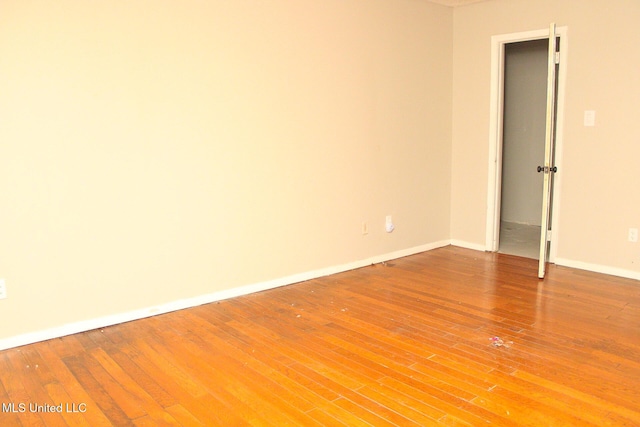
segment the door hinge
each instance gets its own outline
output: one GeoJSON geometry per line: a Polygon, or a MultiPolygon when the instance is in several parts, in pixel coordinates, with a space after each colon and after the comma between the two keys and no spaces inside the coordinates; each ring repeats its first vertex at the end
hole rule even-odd
{"type": "Polygon", "coordinates": [[[560,62],[560,52],[555,52],[555,64],[559,64],[560,62]]]}
{"type": "Polygon", "coordinates": [[[547,232],[546,237],[547,235],[546,239],[549,243],[551,241],[552,237],[552,230],[549,229],[547,232]]]}

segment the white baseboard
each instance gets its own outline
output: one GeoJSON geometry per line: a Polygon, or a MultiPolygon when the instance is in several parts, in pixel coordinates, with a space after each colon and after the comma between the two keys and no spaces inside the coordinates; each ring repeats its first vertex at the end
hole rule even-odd
{"type": "Polygon", "coordinates": [[[247,285],[186,299],[178,300],[164,304],[127,312],[72,323],[44,330],[19,335],[0,340],[0,350],[4,350],[64,336],[110,326],[200,305],[288,285],[346,271],[427,251],[449,245],[450,240],[444,240],[376,256],[366,259],[297,274],[263,282],[247,285]]]}
{"type": "Polygon", "coordinates": [[[640,280],[640,272],[608,266],[590,263],[563,258],[555,258],[555,264],[563,266],[605,274],[631,279],[640,280]]]}
{"type": "MultiPolygon", "coordinates": [[[[563,258],[556,257],[550,261],[558,265],[604,274],[637,280],[640,280],[640,272],[603,265],[584,262],[563,258]]],[[[450,242],[451,245],[474,250],[482,251],[486,251],[486,246],[453,239],[450,242]]]]}
{"type": "Polygon", "coordinates": [[[481,244],[472,243],[464,241],[453,239],[449,241],[451,245],[460,247],[473,250],[482,251],[482,252],[486,251],[486,246],[481,244]]]}

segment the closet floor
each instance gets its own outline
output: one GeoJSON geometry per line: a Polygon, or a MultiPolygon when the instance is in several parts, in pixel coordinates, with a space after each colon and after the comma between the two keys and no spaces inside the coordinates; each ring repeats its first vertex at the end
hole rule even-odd
{"type": "Polygon", "coordinates": [[[539,244],[541,228],[540,226],[521,224],[511,222],[501,221],[499,252],[512,255],[520,256],[528,258],[539,259],[539,244]]]}

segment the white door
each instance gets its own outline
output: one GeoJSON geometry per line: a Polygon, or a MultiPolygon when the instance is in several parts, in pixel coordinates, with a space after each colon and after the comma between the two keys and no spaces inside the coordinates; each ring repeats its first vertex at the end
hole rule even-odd
{"type": "Polygon", "coordinates": [[[559,62],[559,55],[557,52],[556,25],[551,23],[549,32],[548,66],[547,89],[546,122],[545,151],[544,164],[538,167],[538,171],[544,174],[543,185],[543,199],[541,225],[540,248],[538,275],[540,279],[544,278],[549,253],[548,248],[551,235],[550,230],[551,198],[553,179],[553,174],[557,171],[554,162],[555,128],[556,94],[556,67],[559,62]]]}

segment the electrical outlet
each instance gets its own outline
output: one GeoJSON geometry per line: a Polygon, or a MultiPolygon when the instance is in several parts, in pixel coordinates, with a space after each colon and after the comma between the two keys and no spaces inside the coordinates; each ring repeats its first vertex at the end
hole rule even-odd
{"type": "Polygon", "coordinates": [[[387,215],[385,219],[385,229],[387,233],[391,233],[395,228],[395,227],[392,220],[392,216],[391,215],[387,215]]]}
{"type": "Polygon", "coordinates": [[[629,228],[628,235],[628,241],[631,242],[635,243],[638,242],[638,229],[636,228],[629,228]]]}
{"type": "Polygon", "coordinates": [[[0,279],[0,299],[4,299],[7,298],[6,285],[5,279],[0,279]]]}
{"type": "Polygon", "coordinates": [[[588,110],[584,111],[584,126],[588,127],[592,127],[595,126],[595,111],[591,110],[588,110]]]}

